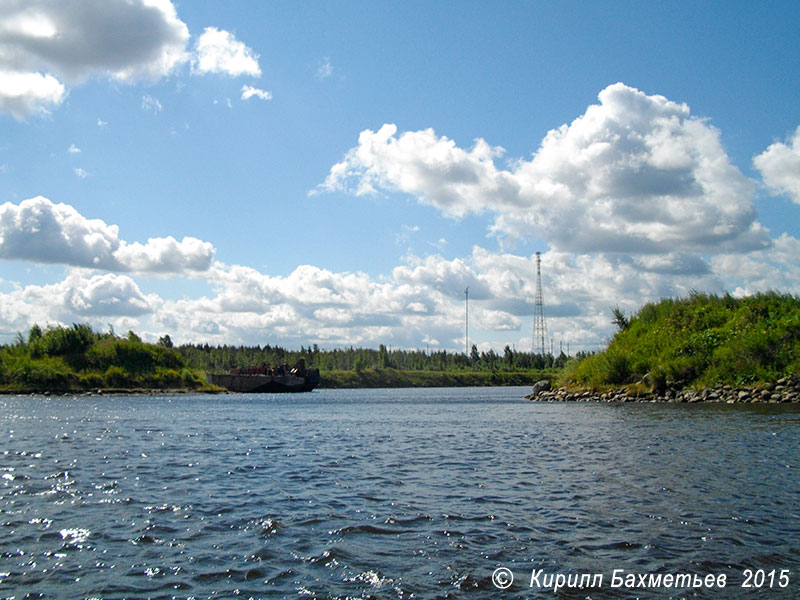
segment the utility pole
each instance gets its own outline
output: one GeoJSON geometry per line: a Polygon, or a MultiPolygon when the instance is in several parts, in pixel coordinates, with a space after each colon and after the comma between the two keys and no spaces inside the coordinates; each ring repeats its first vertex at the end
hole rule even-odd
{"type": "Polygon", "coordinates": [[[534,317],[532,343],[532,353],[544,356],[547,350],[546,344],[547,330],[544,312],[541,277],[541,256],[540,252],[536,252],[536,268],[537,276],[534,317]]]}
{"type": "Polygon", "coordinates": [[[468,301],[468,297],[469,287],[467,286],[465,290],[465,356],[469,357],[469,320],[468,301]]]}

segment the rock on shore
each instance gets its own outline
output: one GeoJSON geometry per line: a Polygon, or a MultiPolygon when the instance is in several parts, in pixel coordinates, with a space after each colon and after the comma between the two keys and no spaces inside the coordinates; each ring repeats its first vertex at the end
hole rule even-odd
{"type": "Polygon", "coordinates": [[[800,376],[794,375],[778,380],[775,384],[769,383],[754,387],[734,387],[727,384],[698,390],[686,388],[680,389],[667,389],[661,394],[624,388],[619,388],[603,391],[564,388],[546,389],[538,388],[534,384],[534,392],[525,396],[528,400],[542,402],[659,402],[686,403],[709,402],[732,404],[739,403],[800,403],[800,376]]]}

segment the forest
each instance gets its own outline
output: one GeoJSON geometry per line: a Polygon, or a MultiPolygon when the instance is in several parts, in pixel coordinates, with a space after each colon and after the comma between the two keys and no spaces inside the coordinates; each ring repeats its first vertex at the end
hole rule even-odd
{"type": "Polygon", "coordinates": [[[252,366],[292,364],[303,358],[309,368],[319,368],[322,376],[321,387],[372,387],[494,385],[525,385],[566,364],[567,356],[541,356],[516,351],[507,346],[502,356],[493,351],[481,352],[473,345],[470,356],[453,352],[391,349],[381,344],[378,349],[351,348],[320,349],[316,344],[292,350],[277,346],[210,346],[206,344],[185,344],[175,347],[169,335],[163,335],[156,344],[144,342],[133,330],[121,337],[112,330],[98,333],[87,324],[74,324],[68,327],[60,325],[43,328],[33,324],[26,337],[19,333],[14,343],[0,346],[0,391],[8,392],[185,389],[200,391],[215,391],[205,380],[205,374],[252,366]]]}
{"type": "MultiPolygon", "coordinates": [[[[299,359],[304,359],[309,367],[318,368],[322,371],[363,371],[369,369],[392,369],[404,371],[431,371],[444,372],[467,371],[499,371],[514,372],[560,368],[569,360],[563,352],[557,357],[521,352],[506,346],[502,355],[491,350],[480,353],[474,344],[469,357],[464,354],[442,350],[433,351],[398,349],[392,349],[382,344],[376,349],[347,347],[323,350],[315,344],[295,350],[288,350],[279,346],[215,346],[192,344],[174,347],[190,367],[208,372],[223,372],[235,367],[257,366],[266,363],[272,365],[293,364],[299,359]]],[[[160,343],[172,347],[169,339],[162,338],[160,343]]]]}

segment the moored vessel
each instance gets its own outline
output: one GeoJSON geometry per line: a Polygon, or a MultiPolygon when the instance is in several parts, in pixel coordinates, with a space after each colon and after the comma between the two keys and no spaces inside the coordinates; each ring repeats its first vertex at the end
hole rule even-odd
{"type": "Polygon", "coordinates": [[[300,360],[292,367],[286,364],[271,368],[268,363],[264,363],[260,366],[238,369],[231,369],[228,373],[220,374],[209,374],[206,378],[209,383],[237,393],[272,393],[305,392],[313,390],[320,382],[319,369],[306,369],[304,358],[300,360]]]}

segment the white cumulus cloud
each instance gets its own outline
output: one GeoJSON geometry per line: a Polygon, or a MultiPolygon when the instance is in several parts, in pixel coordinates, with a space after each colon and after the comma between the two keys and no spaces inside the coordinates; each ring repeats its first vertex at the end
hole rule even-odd
{"type": "Polygon", "coordinates": [[[125,82],[143,80],[154,81],[172,72],[175,67],[188,59],[185,48],[189,38],[188,27],[178,18],[174,5],[168,0],[64,0],[57,2],[45,0],[28,0],[24,2],[7,2],[0,4],[0,87],[0,105],[18,119],[34,112],[56,106],[62,102],[66,94],[64,84],[78,84],[94,74],[125,82]]]}
{"type": "Polygon", "coordinates": [[[190,63],[195,74],[224,73],[234,76],[261,76],[257,54],[229,32],[208,26],[197,38],[191,51],[187,48],[190,38],[188,27],[178,16],[172,0],[12,0],[0,3],[0,108],[20,121],[33,114],[49,112],[60,105],[68,94],[67,86],[79,85],[92,77],[108,78],[123,83],[152,83],[172,74],[181,66],[190,63]]]}
{"type": "Polygon", "coordinates": [[[135,272],[152,273],[171,273],[200,272],[207,270],[212,263],[215,251],[211,243],[203,241],[193,237],[183,237],[180,242],[171,236],[163,238],[149,238],[146,244],[121,242],[119,247],[114,253],[114,258],[127,270],[135,272]]]}
{"type": "Polygon", "coordinates": [[[707,252],[752,250],[769,246],[768,231],[756,221],[753,183],[732,166],[721,144],[718,131],[702,119],[692,116],[688,106],[617,83],[599,92],[600,104],[589,106],[582,116],[549,132],[530,160],[519,160],[507,169],[498,168],[494,162],[504,151],[479,138],[468,151],[457,146],[453,140],[438,136],[432,129],[398,134],[395,125],[384,125],[376,132],[366,129],[342,161],[332,167],[320,190],[346,191],[362,196],[382,190],[409,193],[453,218],[490,210],[496,216],[492,229],[497,235],[526,236],[539,231],[554,248],[578,252],[658,253],[677,248],[707,252]]]}
{"type": "MultiPolygon", "coordinates": [[[[16,331],[25,331],[32,323],[89,322],[103,329],[110,322],[119,329],[134,327],[143,334],[157,337],[167,330],[176,341],[219,343],[277,343],[291,347],[316,343],[326,347],[345,345],[416,347],[435,339],[438,346],[459,351],[464,347],[464,286],[470,285],[470,332],[480,348],[500,351],[507,342],[522,350],[530,349],[537,257],[500,253],[476,246],[470,255],[456,260],[434,255],[398,266],[390,276],[374,278],[363,273],[338,272],[303,264],[287,275],[277,277],[249,267],[215,264],[201,273],[212,291],[206,296],[169,301],[143,291],[133,279],[140,273],[151,274],[154,262],[177,275],[186,274],[187,263],[171,264],[167,258],[192,252],[169,238],[141,244],[126,244],[110,258],[130,267],[129,274],[108,273],[90,276],[77,269],[57,284],[20,286],[0,296],[0,335],[9,341],[16,331]]],[[[556,342],[570,343],[571,351],[599,349],[615,331],[609,307],[618,305],[629,314],[646,302],[688,294],[694,289],[718,293],[728,290],[741,294],[772,289],[800,293],[799,239],[783,234],[770,248],[745,254],[718,254],[706,260],[678,253],[661,256],[581,255],[551,249],[541,254],[544,300],[549,334],[556,342]]],[[[69,227],[70,234],[79,236],[91,231],[100,243],[109,230],[102,221],[69,227]]],[[[8,258],[6,246],[0,245],[0,257],[8,258]]],[[[107,243],[113,247],[117,238],[114,230],[107,243]]]]}
{"type": "Polygon", "coordinates": [[[72,270],[62,282],[45,285],[28,285],[0,295],[0,331],[7,336],[15,331],[26,331],[34,324],[44,325],[57,324],[68,325],[75,322],[88,322],[98,329],[105,328],[109,321],[134,325],[138,318],[149,315],[160,306],[162,301],[157,296],[144,294],[136,283],[129,276],[113,274],[96,275],[89,277],[72,270]]]}
{"type": "Polygon", "coordinates": [[[32,113],[48,113],[49,109],[58,106],[66,96],[66,90],[63,84],[52,75],[35,72],[17,72],[2,70],[2,62],[0,62],[0,108],[8,112],[17,119],[21,120],[32,113]]]}
{"type": "Polygon", "coordinates": [[[416,260],[414,265],[394,267],[393,278],[398,282],[427,287],[437,290],[446,296],[456,298],[465,298],[465,289],[469,286],[469,295],[472,300],[489,298],[489,287],[487,283],[467,262],[460,258],[446,260],[438,255],[431,255],[422,260],[416,260]]]}
{"type": "Polygon", "coordinates": [[[64,312],[85,316],[140,316],[152,311],[157,302],[153,297],[147,298],[132,279],[127,276],[109,273],[88,278],[80,275],[74,275],[61,284],[53,288],[61,302],[64,312]]]}
{"type": "Polygon", "coordinates": [[[260,89],[252,86],[247,85],[243,85],[241,92],[241,100],[248,100],[253,97],[258,98],[262,100],[271,100],[272,96],[270,92],[265,90],[260,89]]]}
{"type": "MultiPolygon", "coordinates": [[[[397,266],[389,277],[374,278],[362,273],[337,272],[303,264],[286,276],[274,276],[243,266],[226,267],[218,263],[205,275],[217,290],[212,296],[164,303],[153,311],[158,330],[176,331],[175,339],[229,343],[246,340],[256,344],[268,339],[295,346],[318,343],[324,346],[348,345],[417,347],[427,339],[436,339],[442,348],[462,350],[464,342],[464,287],[470,286],[470,329],[481,346],[501,351],[506,342],[529,351],[536,284],[536,257],[496,252],[476,246],[468,257],[450,259],[437,255],[409,259],[409,264],[397,266]]],[[[647,302],[667,297],[685,296],[695,289],[716,293],[731,290],[741,293],[777,289],[800,292],[800,268],[796,261],[800,240],[784,234],[770,248],[745,254],[719,254],[707,260],[677,252],[662,256],[580,255],[554,250],[541,253],[545,309],[550,337],[571,345],[571,351],[599,349],[615,332],[609,308],[617,305],[630,314],[647,302]]]]}
{"type": "Polygon", "coordinates": [[[229,32],[208,26],[196,41],[193,60],[193,71],[200,74],[213,73],[222,73],[234,76],[246,75],[258,77],[262,74],[258,62],[259,55],[229,32]]]}
{"type": "Polygon", "coordinates": [[[189,37],[188,27],[178,18],[174,5],[168,0],[63,0],[56,2],[45,0],[28,0],[24,2],[5,2],[0,9],[0,22],[3,33],[1,45],[3,63],[15,70],[22,72],[45,70],[71,83],[78,82],[94,74],[105,74],[122,81],[141,79],[155,80],[170,73],[175,66],[186,59],[185,46],[189,37]]]}
{"type": "Polygon", "coordinates": [[[376,132],[365,130],[360,134],[358,146],[350,150],[343,161],[333,166],[321,189],[330,191],[343,190],[360,195],[373,194],[380,188],[400,191],[416,195],[422,202],[433,205],[449,216],[460,217],[470,213],[478,213],[518,194],[511,174],[499,171],[495,167],[493,160],[505,151],[499,147],[492,148],[484,140],[477,140],[472,150],[464,150],[456,146],[455,142],[445,137],[438,137],[432,129],[404,133],[397,136],[397,126],[387,123],[376,132]]]}
{"type": "Polygon", "coordinates": [[[713,270],[725,279],[727,289],[738,295],[746,295],[774,290],[800,295],[800,263],[797,258],[800,254],[800,239],[785,233],[775,239],[773,246],[768,249],[743,255],[739,254],[728,254],[712,257],[713,270]]]}
{"type": "Polygon", "coordinates": [[[754,164],[761,173],[766,185],[778,193],[786,194],[796,203],[800,204],[800,127],[798,127],[788,144],[777,142],[771,145],[761,154],[754,158],[754,164]]]}
{"type": "Polygon", "coordinates": [[[181,273],[187,271],[204,271],[211,266],[215,251],[210,243],[186,236],[180,243],[171,237],[150,239],[146,244],[130,243],[120,240],[118,227],[97,219],[87,219],[71,206],[62,203],[56,204],[40,196],[23,201],[18,205],[7,203],[0,206],[0,258],[123,271],[158,273],[181,273]]]}

